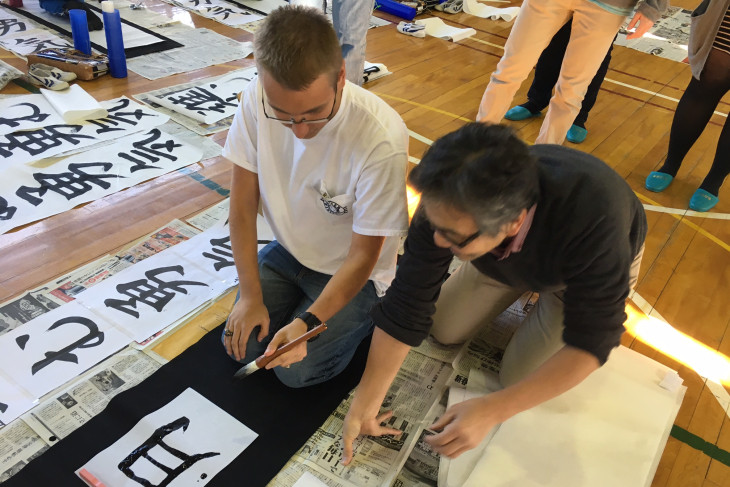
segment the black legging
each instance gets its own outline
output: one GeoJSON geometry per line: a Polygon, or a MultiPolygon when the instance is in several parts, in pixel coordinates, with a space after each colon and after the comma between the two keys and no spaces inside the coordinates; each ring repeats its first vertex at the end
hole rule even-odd
{"type": "MultiPolygon", "coordinates": [[[[699,80],[693,77],[679,102],[672,124],[667,159],[659,171],[675,176],[689,150],[699,137],[708,123],[721,99],[730,89],[730,54],[712,48],[699,80]]],[[[726,120],[719,139],[712,167],[699,188],[717,196],[725,177],[730,173],[730,123],[726,120]]]]}

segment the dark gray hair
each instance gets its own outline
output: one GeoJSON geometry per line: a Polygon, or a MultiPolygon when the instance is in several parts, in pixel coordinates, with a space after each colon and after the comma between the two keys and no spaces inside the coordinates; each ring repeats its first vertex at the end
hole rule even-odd
{"type": "Polygon", "coordinates": [[[265,69],[278,83],[291,90],[300,91],[305,89],[316,79],[323,74],[331,74],[335,84],[343,59],[341,49],[334,28],[325,15],[318,9],[299,5],[291,6],[277,8],[267,16],[255,34],[254,47],[254,56],[260,69],[265,69]]]}
{"type": "Polygon", "coordinates": [[[530,154],[527,146],[507,126],[470,123],[463,127],[437,140],[428,150],[419,164],[410,173],[409,182],[425,201],[445,204],[470,215],[475,221],[480,231],[490,236],[496,236],[505,225],[517,219],[522,211],[531,207],[537,200],[539,193],[538,170],[535,157],[530,154]]]}

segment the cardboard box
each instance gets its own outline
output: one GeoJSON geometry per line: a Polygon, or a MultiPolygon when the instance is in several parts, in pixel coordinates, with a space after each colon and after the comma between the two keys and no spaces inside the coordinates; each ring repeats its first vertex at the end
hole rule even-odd
{"type": "Polygon", "coordinates": [[[79,51],[72,48],[48,48],[27,56],[28,63],[29,65],[38,63],[52,66],[65,71],[75,73],[80,80],[91,80],[100,77],[108,72],[108,59],[106,55],[97,54],[87,55],[79,51]]]}

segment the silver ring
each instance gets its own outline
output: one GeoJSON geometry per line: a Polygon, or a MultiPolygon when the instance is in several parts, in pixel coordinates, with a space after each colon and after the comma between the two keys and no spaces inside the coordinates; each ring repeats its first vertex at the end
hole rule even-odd
{"type": "Polygon", "coordinates": [[[228,329],[226,329],[224,333],[224,336],[228,337],[232,337],[234,333],[233,332],[232,330],[228,329]]]}

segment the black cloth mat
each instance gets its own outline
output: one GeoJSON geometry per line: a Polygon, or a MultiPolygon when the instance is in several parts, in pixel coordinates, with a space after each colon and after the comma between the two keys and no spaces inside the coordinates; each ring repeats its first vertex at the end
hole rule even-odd
{"type": "MultiPolygon", "coordinates": [[[[183,47],[182,44],[122,18],[121,22],[147,34],[158,38],[159,42],[137,47],[125,48],[125,57],[128,59],[148,54],[169,50],[174,48],[183,47]]],[[[52,30],[60,33],[72,38],[69,21],[68,29],[39,17],[21,8],[16,8],[2,3],[1,6],[47,27],[52,30]]],[[[97,13],[99,18],[103,19],[102,13],[101,9],[86,2],[86,5],[97,13]]],[[[95,43],[91,43],[92,47],[99,52],[108,53],[105,47],[95,43]]]]}
{"type": "MultiPolygon", "coordinates": [[[[206,485],[213,487],[252,487],[265,486],[283,467],[289,459],[324,422],[329,415],[357,384],[363,372],[370,340],[361,343],[348,367],[338,376],[325,383],[301,389],[291,389],[281,384],[272,371],[260,370],[241,380],[231,378],[241,366],[227,356],[220,340],[222,324],[138,385],[114,397],[105,410],[31,462],[17,474],[3,483],[3,487],[86,486],[73,472],[125,434],[143,417],[167,404],[189,386],[259,434],[255,441],[206,485]]],[[[179,485],[196,485],[196,478],[189,481],[179,485]]],[[[184,473],[177,480],[184,480],[184,473]]]]}

